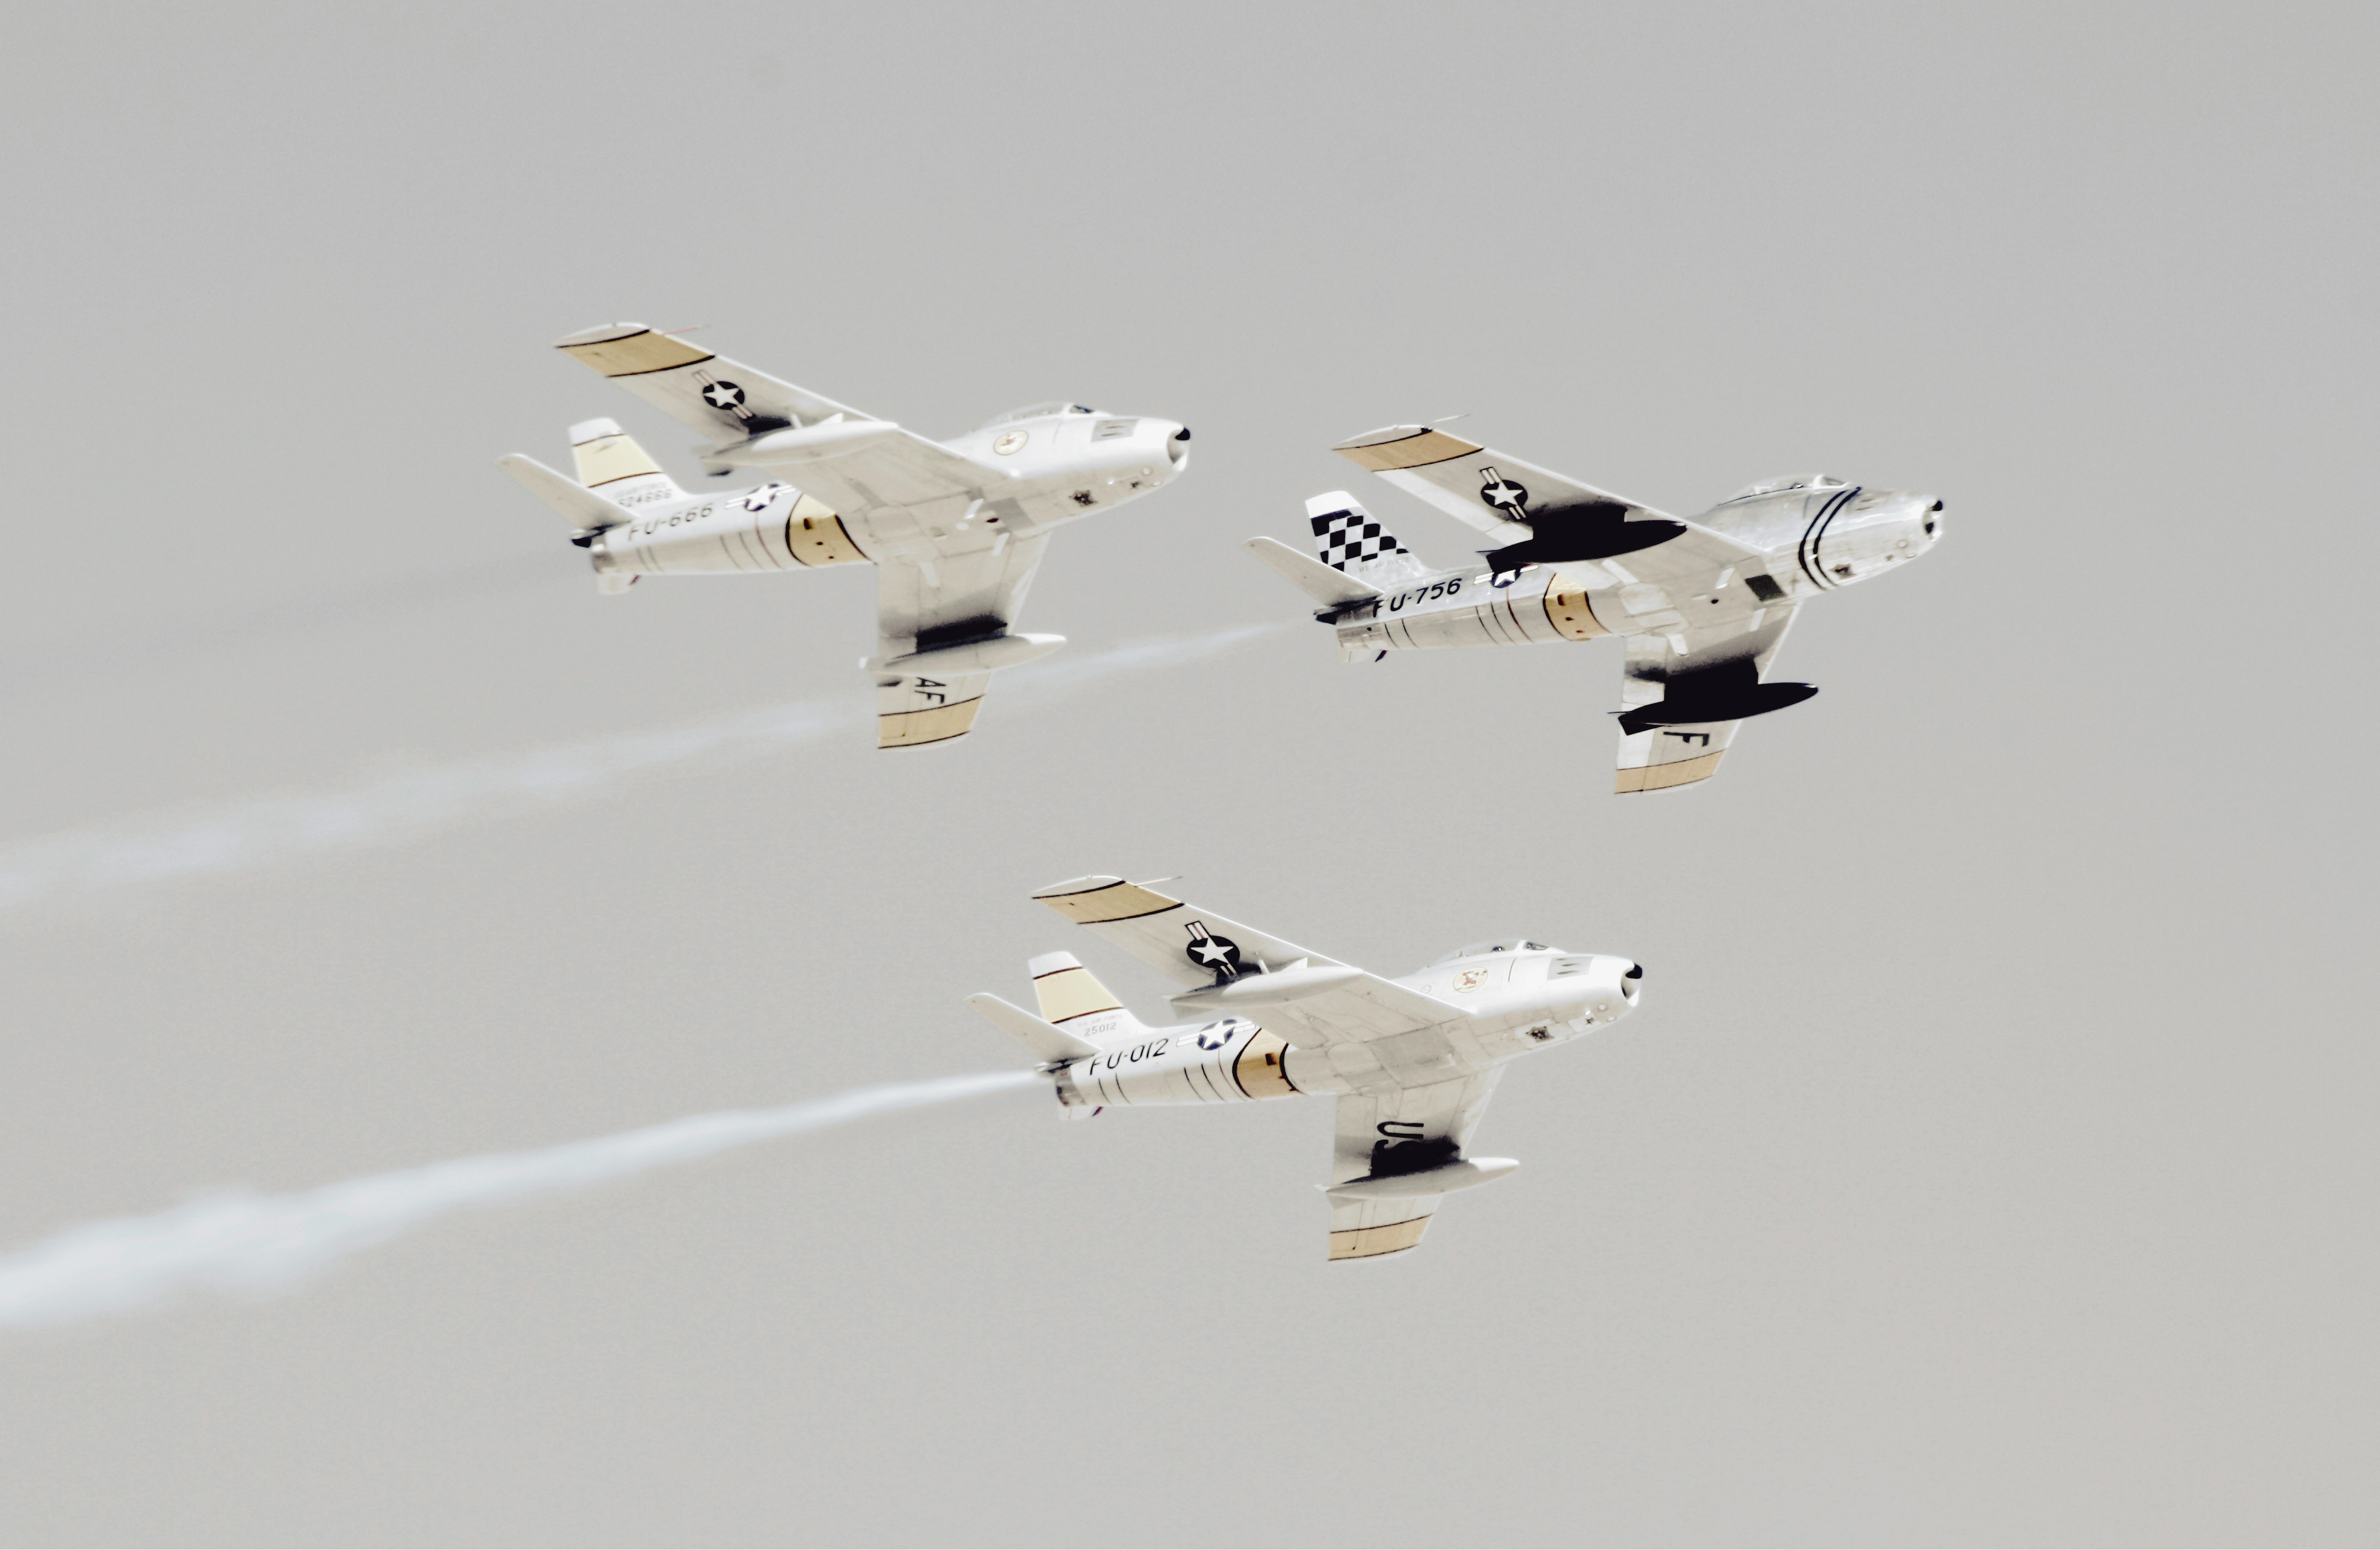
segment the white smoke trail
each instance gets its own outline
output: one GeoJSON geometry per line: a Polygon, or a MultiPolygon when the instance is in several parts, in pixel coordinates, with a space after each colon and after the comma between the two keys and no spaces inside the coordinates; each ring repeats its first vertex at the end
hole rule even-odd
{"type": "Polygon", "coordinates": [[[258,1298],[291,1290],[332,1263],[455,1211],[582,1188],[855,1119],[1022,1088],[1044,1079],[1036,1071],[1015,1069],[856,1089],[832,1097],[769,1109],[711,1113],[537,1151],[483,1155],[346,1180],[295,1194],[219,1193],[154,1215],[101,1220],[67,1229],[0,1259],[0,1328],[55,1324],[151,1306],[195,1288],[258,1298]]]}
{"type": "MultiPolygon", "coordinates": [[[[74,894],[210,873],[344,849],[387,844],[468,820],[584,795],[628,775],[708,758],[720,761],[760,757],[832,734],[856,735],[873,714],[864,689],[851,696],[776,706],[678,729],[595,740],[409,772],[349,790],[254,799],[194,816],[121,824],[31,840],[0,850],[0,910],[74,894]]],[[[999,697],[1012,709],[1047,703],[1099,679],[1208,656],[1287,627],[1257,625],[1192,638],[1148,638],[1002,678],[999,697]]]]}

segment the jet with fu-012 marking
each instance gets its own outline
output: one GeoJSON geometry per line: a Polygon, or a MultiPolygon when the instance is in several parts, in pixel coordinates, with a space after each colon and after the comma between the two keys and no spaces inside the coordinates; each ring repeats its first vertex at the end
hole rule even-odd
{"type": "Polygon", "coordinates": [[[937,442],[634,323],[574,333],[556,348],[712,439],[697,451],[707,475],[723,478],[741,467],[766,474],[767,483],[718,495],[688,495],[612,420],[593,420],[572,427],[577,481],[517,454],[500,465],[573,524],[573,543],[589,550],[601,591],[621,592],[644,575],[770,572],[867,563],[876,567],[879,600],[878,653],[861,663],[878,686],[880,748],[946,743],[971,731],[992,671],[1033,660],[1064,644],[1062,635],[1011,633],[1050,531],[1167,484],[1186,467],[1190,432],[1174,421],[1108,414],[1076,403],[1048,403],[1009,412],[951,442],[937,442]]]}
{"type": "Polygon", "coordinates": [[[1643,970],[1625,957],[1569,954],[1530,940],[1474,944],[1400,979],[1382,979],[1143,885],[1100,875],[1053,885],[1032,897],[1188,988],[1171,998],[1179,1025],[1144,1025],[1069,953],[1051,953],[1031,960],[1038,1016],[986,993],[968,1002],[1040,1060],[1068,1117],[1087,1117],[1106,1106],[1228,1103],[1329,1093],[1337,1103],[1328,1253],[1332,1261],[1373,1258],[1414,1248],[1446,1194],[1491,1181],[1519,1166],[1512,1159],[1468,1156],[1471,1136],[1506,1066],[1515,1058],[1618,1021],[1636,1007],[1643,970]]]}
{"type": "Polygon", "coordinates": [[[1305,503],[1319,560],[1267,537],[1247,546],[1321,605],[1315,617],[1335,628],[1343,661],[1378,660],[1391,650],[1576,641],[1609,634],[1625,637],[1626,656],[1616,790],[1622,794],[1679,788],[1711,777],[1742,720],[1796,704],[1817,692],[1810,684],[1767,681],[1773,656],[1803,600],[1896,570],[1939,542],[1944,504],[1928,494],[1865,488],[1819,474],[1752,484],[1694,520],[1682,520],[1429,427],[1402,425],[1366,433],[1333,449],[1486,534],[1499,545],[1472,566],[1437,570],[1413,556],[1347,492],[1331,492],[1305,503]]]}

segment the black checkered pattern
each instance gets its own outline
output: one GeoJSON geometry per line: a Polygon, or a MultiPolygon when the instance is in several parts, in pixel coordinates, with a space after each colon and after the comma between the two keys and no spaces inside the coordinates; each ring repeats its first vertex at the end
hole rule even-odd
{"type": "Polygon", "coordinates": [[[1326,563],[1343,571],[1354,566],[1386,556],[1407,553],[1392,535],[1385,531],[1378,520],[1358,512],[1346,510],[1312,517],[1311,523],[1319,557],[1326,563]]]}

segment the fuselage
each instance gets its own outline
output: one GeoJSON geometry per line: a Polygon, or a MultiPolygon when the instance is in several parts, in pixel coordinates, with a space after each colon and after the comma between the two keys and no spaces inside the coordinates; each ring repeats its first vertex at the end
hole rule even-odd
{"type": "Polygon", "coordinates": [[[905,504],[892,500],[861,512],[839,512],[782,480],[724,494],[686,496],[663,484],[625,502],[633,519],[595,536],[589,544],[597,571],[616,574],[754,573],[802,569],[894,557],[921,564],[1004,546],[1147,494],[1169,482],[1187,466],[1187,433],[1177,421],[1103,413],[1066,404],[1017,412],[940,445],[980,470],[978,492],[905,504]]]}
{"type": "Polygon", "coordinates": [[[1611,955],[1573,955],[1532,942],[1466,948],[1393,982],[1449,1003],[1449,1016],[1439,1024],[1368,1042],[1343,1041],[1313,1047],[1293,1045],[1251,1017],[1236,1017],[1160,1029],[1143,1027],[1121,1010],[1066,1025],[1102,1049],[1052,1069],[1059,1099],[1069,1107],[1243,1102],[1318,1093],[1374,1092],[1445,1081],[1572,1039],[1625,1017],[1636,1005],[1643,975],[1633,961],[1611,955]]]}
{"type": "Polygon", "coordinates": [[[1765,610],[1884,575],[1929,550],[1942,534],[1941,503],[1929,494],[1902,491],[1874,491],[1831,480],[1787,480],[1757,485],[1694,519],[1760,552],[1759,558],[1655,585],[1630,569],[1630,556],[1530,567],[1513,574],[1482,575],[1476,566],[1447,569],[1400,583],[1378,598],[1323,614],[1338,631],[1342,655],[1352,660],[1385,651],[1587,641],[1602,635],[1673,634],[1692,629],[1757,629],[1765,610]]]}

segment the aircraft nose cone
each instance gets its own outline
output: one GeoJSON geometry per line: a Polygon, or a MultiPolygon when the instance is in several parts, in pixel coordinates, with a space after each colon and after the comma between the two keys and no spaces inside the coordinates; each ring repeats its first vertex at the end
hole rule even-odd
{"type": "Polygon", "coordinates": [[[1629,959],[1621,979],[1621,992],[1626,1000],[1633,1005],[1640,995],[1644,972],[1642,966],[1629,959]]]}

